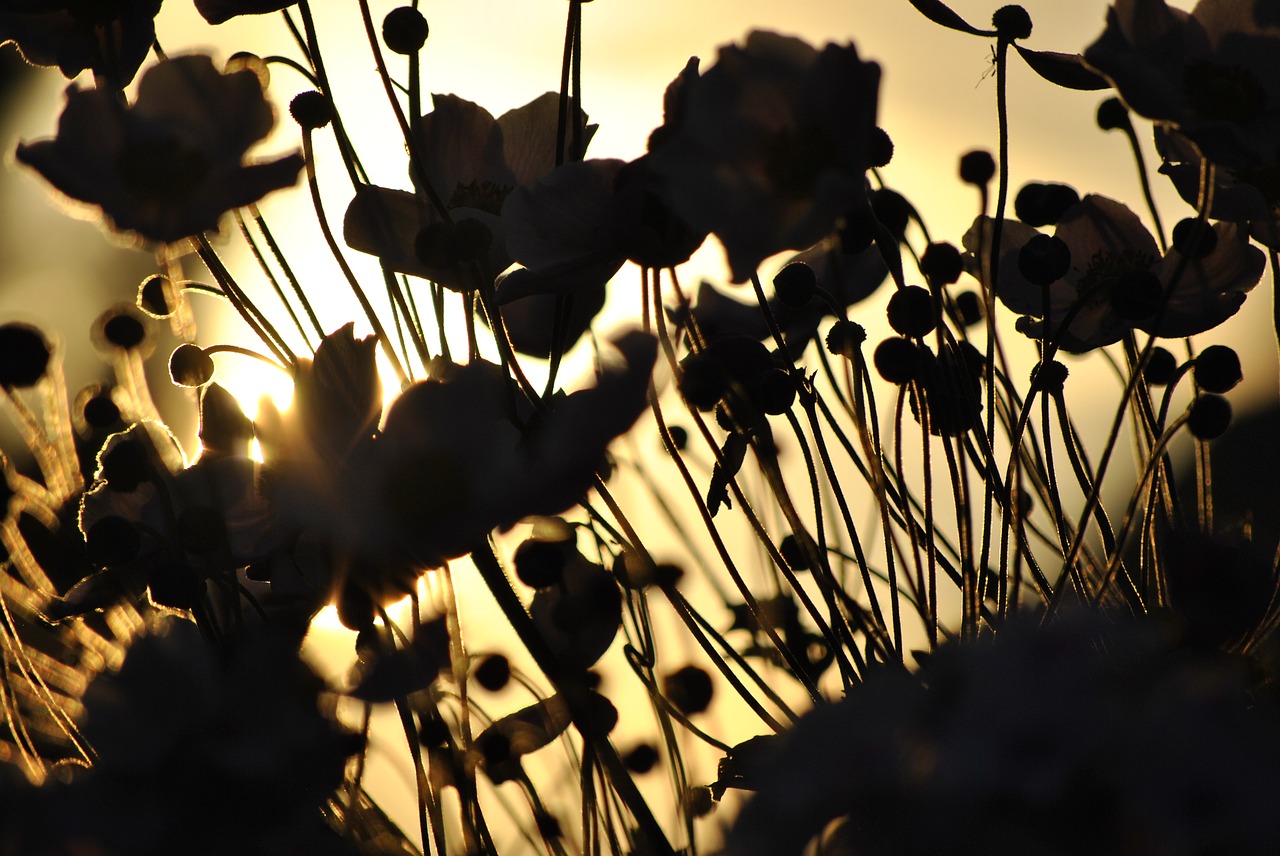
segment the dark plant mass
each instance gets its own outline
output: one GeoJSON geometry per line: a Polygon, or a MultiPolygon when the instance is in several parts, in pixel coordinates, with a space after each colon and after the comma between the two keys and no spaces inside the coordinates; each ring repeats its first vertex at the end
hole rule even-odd
{"type": "MultiPolygon", "coordinates": [[[[1274,431],[1253,428],[1252,408],[1278,406],[1267,299],[1280,263],[1280,12],[1265,0],[1114,0],[1089,41],[1053,50],[1048,2],[971,12],[978,0],[905,0],[903,18],[951,46],[916,62],[938,77],[953,58],[990,57],[976,83],[994,102],[985,147],[949,131],[917,147],[921,116],[897,108],[890,65],[843,36],[821,44],[763,27],[671,67],[651,98],[660,114],[620,157],[593,42],[597,3],[569,0],[558,76],[502,80],[511,110],[432,88],[442,66],[482,52],[437,4],[110,0],[2,0],[0,47],[68,78],[53,134],[16,141],[9,164],[103,228],[36,248],[42,300],[58,308],[80,255],[102,282],[85,330],[30,322],[39,306],[17,292],[19,254],[0,238],[0,275],[0,629],[0,856],[550,854],[1269,856],[1280,851],[1280,517],[1274,431]],[[1082,187],[1024,144],[1009,74],[1032,80],[1038,106],[1091,99],[1074,141],[1111,134],[1122,153],[1082,187]],[[102,237],[143,261],[145,278],[120,285],[102,237]],[[950,184],[917,194],[909,179],[937,158],[950,184]],[[188,51],[182,40],[217,43],[226,60],[188,51]]],[[[948,115],[940,85],[926,113],[948,115]]]]}

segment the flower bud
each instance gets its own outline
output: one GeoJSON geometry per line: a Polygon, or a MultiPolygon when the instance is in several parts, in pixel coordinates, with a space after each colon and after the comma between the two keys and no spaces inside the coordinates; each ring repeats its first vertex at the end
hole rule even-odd
{"type": "Polygon", "coordinates": [[[424,16],[415,7],[403,6],[391,10],[382,21],[382,39],[390,51],[407,56],[417,53],[423,46],[429,35],[429,26],[424,16]]]}
{"type": "Polygon", "coordinates": [[[1188,429],[1198,440],[1211,440],[1223,435],[1229,426],[1232,418],[1232,410],[1228,401],[1219,395],[1208,394],[1199,396],[1191,406],[1187,422],[1188,429]]]}
{"type": "Polygon", "coordinates": [[[1064,184],[1031,182],[1021,188],[1015,198],[1014,206],[1015,216],[1024,223],[1037,228],[1057,224],[1067,209],[1081,200],[1078,193],[1074,188],[1064,184]]]}
{"type": "Polygon", "coordinates": [[[212,358],[201,348],[189,343],[183,343],[174,350],[169,361],[169,369],[172,382],[176,385],[191,388],[203,387],[213,379],[215,369],[212,358]]]}
{"type": "Polygon", "coordinates": [[[1032,21],[1028,13],[1022,6],[1014,5],[1007,5],[999,9],[993,14],[992,23],[1001,38],[1010,41],[1028,38],[1032,32],[1032,21]]]}
{"type": "Polygon", "coordinates": [[[1211,393],[1224,393],[1235,387],[1242,379],[1242,367],[1237,353],[1229,346],[1215,345],[1207,348],[1195,358],[1193,372],[1196,383],[1204,390],[1211,393]]]}
{"type": "Polygon", "coordinates": [[[1177,223],[1172,230],[1172,243],[1174,248],[1183,255],[1193,259],[1205,258],[1213,252],[1217,244],[1217,235],[1207,222],[1198,218],[1185,218],[1177,223]]]}
{"type": "Polygon", "coordinates": [[[919,286],[906,286],[893,294],[888,303],[887,313],[890,326],[902,336],[917,338],[926,335],[936,328],[933,299],[929,291],[919,286]]]}
{"type": "Polygon", "coordinates": [[[1158,386],[1162,386],[1170,382],[1178,367],[1177,360],[1171,352],[1161,346],[1155,346],[1152,350],[1144,369],[1143,376],[1147,383],[1158,386]]]}
{"type": "Polygon", "coordinates": [[[982,150],[975,150],[967,153],[962,156],[959,163],[959,177],[966,183],[979,187],[985,187],[995,175],[996,169],[995,161],[989,152],[982,150]]]}
{"type": "Polygon", "coordinates": [[[1032,237],[1018,252],[1018,268],[1021,275],[1034,286],[1047,286],[1061,278],[1069,271],[1071,263],[1070,249],[1066,243],[1056,236],[1039,234],[1032,237]]]}
{"type": "Polygon", "coordinates": [[[882,341],[876,348],[873,359],[876,369],[885,380],[898,385],[907,384],[917,377],[921,364],[921,357],[918,347],[908,339],[894,337],[882,341]]]}
{"type": "Polygon", "coordinates": [[[0,326],[0,384],[6,388],[26,388],[35,385],[46,373],[53,349],[38,328],[22,323],[12,322],[0,326]]]}
{"type": "Polygon", "coordinates": [[[300,127],[307,131],[315,130],[325,127],[333,120],[333,108],[328,98],[320,92],[312,90],[300,94],[294,97],[290,103],[289,110],[290,114],[300,127]]]}
{"type": "Polygon", "coordinates": [[[773,279],[773,285],[778,299],[784,304],[791,307],[801,307],[812,299],[817,287],[816,275],[810,266],[802,262],[794,262],[785,266],[773,279]]]}
{"type": "Polygon", "coordinates": [[[1096,117],[1097,124],[1100,129],[1106,131],[1123,129],[1129,127],[1131,123],[1127,109],[1119,98],[1112,97],[1102,101],[1097,110],[1096,117]]]}

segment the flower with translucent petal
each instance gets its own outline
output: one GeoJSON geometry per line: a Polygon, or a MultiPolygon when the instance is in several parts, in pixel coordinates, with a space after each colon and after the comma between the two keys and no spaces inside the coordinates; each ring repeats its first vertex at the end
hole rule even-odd
{"type": "Polygon", "coordinates": [[[437,362],[431,378],[410,386],[393,402],[379,430],[380,401],[373,358],[374,339],[355,340],[350,325],[324,339],[312,364],[304,364],[296,383],[294,409],[283,415],[268,413],[258,424],[266,461],[262,490],[282,527],[324,543],[333,563],[335,588],[355,586],[374,601],[385,602],[407,594],[422,571],[469,552],[494,528],[509,528],[526,516],[561,513],[581,500],[591,485],[610,441],[630,428],[647,404],[648,381],[656,354],[654,338],[637,332],[614,341],[626,362],[621,368],[604,372],[596,385],[549,401],[540,414],[512,410],[521,395],[499,366],[480,360],[461,366],[437,362]]]}
{"type": "Polygon", "coordinates": [[[668,92],[666,122],[651,138],[653,171],[664,181],[663,192],[673,211],[697,230],[713,232],[724,243],[734,282],[746,281],[763,259],[782,250],[807,248],[831,232],[837,221],[863,196],[871,133],[875,125],[880,71],[877,64],[861,61],[854,46],[829,44],[819,51],[801,40],[765,31],[753,31],[743,44],[721,47],[715,65],[699,76],[690,65],[668,92]]]}
{"type": "Polygon", "coordinates": [[[1263,0],[1201,0],[1190,13],[1169,7],[1163,0],[1119,0],[1108,12],[1106,30],[1083,54],[1087,63],[1106,75],[1135,113],[1179,128],[1213,161],[1233,169],[1275,163],[1280,150],[1280,26],[1266,20],[1263,0]]]}
{"type": "MultiPolygon", "coordinates": [[[[560,96],[549,92],[495,119],[486,109],[455,95],[432,95],[433,110],[415,121],[413,128],[414,145],[424,156],[419,168],[431,188],[419,187],[417,193],[368,185],[359,188],[344,218],[344,238],[353,249],[378,256],[388,269],[432,280],[457,291],[474,290],[512,263],[505,245],[501,214],[504,201],[516,186],[531,183],[554,169],[560,96]],[[467,247],[455,228],[459,227],[489,235],[485,247],[467,247]],[[441,212],[431,198],[432,192],[445,210],[441,212]]],[[[416,186],[419,182],[419,170],[410,171],[416,186]]],[[[594,128],[587,126],[588,141],[594,128]]]]}
{"type": "MultiPolygon", "coordinates": [[[[1088,195],[1064,212],[1055,233],[1070,252],[1070,264],[1065,274],[1047,285],[1048,305],[1044,300],[1045,289],[1029,280],[1020,270],[1020,255],[1031,240],[1042,233],[1018,221],[1004,220],[995,293],[1008,308],[1024,316],[1017,328],[1030,337],[1049,336],[1066,351],[1079,353],[1119,341],[1129,330],[1135,328],[1160,337],[1183,337],[1210,330],[1236,313],[1250,290],[1259,282],[1265,265],[1265,254],[1250,245],[1242,228],[1220,222],[1212,227],[1217,239],[1214,250],[1203,258],[1186,258],[1175,248],[1162,256],[1154,239],[1131,210],[1119,202],[1097,195],[1088,195]],[[1128,276],[1154,274],[1162,290],[1162,305],[1150,315],[1136,320],[1118,313],[1115,307],[1116,290],[1128,276]]],[[[983,279],[989,267],[989,250],[994,219],[981,216],[963,238],[970,272],[983,279]]]]}
{"type": "Polygon", "coordinates": [[[247,69],[221,74],[208,57],[195,55],[171,59],[152,67],[141,79],[135,104],[124,107],[109,91],[70,87],[56,138],[18,145],[16,159],[37,171],[66,197],[98,207],[115,230],[149,241],[171,243],[218,227],[219,218],[229,210],[255,202],[270,192],[294,184],[304,162],[297,154],[262,163],[244,164],[246,150],[269,133],[275,119],[256,73],[247,69]]]}
{"type": "Polygon", "coordinates": [[[634,332],[612,342],[626,360],[622,367],[602,374],[597,385],[548,402],[548,408],[522,427],[511,419],[512,387],[498,366],[479,361],[449,369],[441,377],[410,386],[390,408],[379,441],[378,499],[390,524],[393,547],[426,567],[469,552],[493,528],[507,529],[527,516],[558,514],[580,502],[597,474],[609,441],[628,430],[647,405],[647,391],[657,343],[650,335],[634,332]]]}

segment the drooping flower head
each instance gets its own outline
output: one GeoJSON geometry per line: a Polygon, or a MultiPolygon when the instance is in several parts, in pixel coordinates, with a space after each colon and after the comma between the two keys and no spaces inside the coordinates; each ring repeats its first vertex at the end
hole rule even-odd
{"type": "Polygon", "coordinates": [[[161,62],[142,76],[134,105],[124,107],[110,92],[70,87],[56,138],[18,145],[17,159],[34,169],[68,198],[99,207],[113,229],[150,242],[172,243],[218,226],[219,218],[229,210],[255,202],[269,192],[294,184],[304,162],[297,153],[268,162],[245,165],[246,150],[269,133],[275,119],[256,73],[248,68],[221,74],[208,56],[190,55],[161,62]]]}
{"type": "Polygon", "coordinates": [[[786,249],[803,250],[823,239],[863,194],[870,139],[876,120],[880,68],[876,63],[861,61],[854,46],[829,44],[819,51],[799,39],[756,30],[742,44],[721,47],[716,64],[699,76],[692,61],[668,92],[665,123],[651,138],[653,171],[664,181],[664,193],[673,211],[696,229],[715,233],[725,246],[734,281],[745,281],[764,258],[786,249]]]}

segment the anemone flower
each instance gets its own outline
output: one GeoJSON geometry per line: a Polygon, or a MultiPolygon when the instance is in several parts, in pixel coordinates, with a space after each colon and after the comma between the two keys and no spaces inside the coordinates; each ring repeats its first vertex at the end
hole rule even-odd
{"type": "MultiPolygon", "coordinates": [[[[1154,239],[1132,211],[1119,202],[1097,195],[1088,195],[1065,211],[1056,228],[1057,246],[1070,257],[1047,286],[1048,306],[1044,300],[1045,288],[1028,278],[1023,250],[1043,233],[1018,221],[1004,220],[996,295],[1010,309],[1024,316],[1017,328],[1030,337],[1050,336],[1066,351],[1076,353],[1115,343],[1133,328],[1161,337],[1184,337],[1212,329],[1236,313],[1250,290],[1259,282],[1266,262],[1263,252],[1249,245],[1245,231],[1232,223],[1213,224],[1213,250],[1202,257],[1185,256],[1174,248],[1162,256],[1154,239]],[[1136,312],[1129,288],[1154,283],[1160,289],[1145,296],[1136,312]]],[[[995,220],[981,216],[963,238],[970,272],[981,279],[989,268],[985,256],[995,220]]]]}
{"type": "MultiPolygon", "coordinates": [[[[1210,208],[1207,213],[1209,218],[1245,224],[1250,237],[1271,249],[1280,249],[1280,163],[1269,169],[1234,171],[1221,168],[1212,171],[1214,184],[1210,208]]],[[[1206,162],[1192,142],[1178,130],[1157,126],[1155,134],[1156,148],[1163,161],[1160,172],[1168,177],[1183,200],[1194,207],[1199,204],[1201,178],[1206,162]]]]}
{"type": "Polygon", "coordinates": [[[97,752],[93,766],[49,782],[27,804],[31,814],[6,818],[6,844],[23,853],[127,853],[152,856],[169,853],[272,853],[301,852],[333,856],[357,851],[324,823],[320,806],[341,785],[346,760],[362,748],[363,738],[349,732],[323,712],[324,683],[299,656],[295,639],[267,632],[246,633],[221,649],[209,645],[194,622],[169,617],[158,621],[130,649],[120,670],[99,674],[86,689],[84,733],[97,752]]]}
{"type": "MultiPolygon", "coordinates": [[[[468,291],[481,286],[480,276],[491,279],[510,265],[501,216],[504,201],[516,186],[536,181],[554,168],[560,96],[549,92],[495,119],[486,109],[455,95],[432,95],[433,110],[415,121],[412,134],[418,151],[425,153],[419,167],[429,186],[415,193],[369,185],[360,187],[345,213],[344,238],[354,250],[378,256],[389,269],[434,281],[453,290],[468,291]],[[428,196],[433,192],[445,210],[438,210],[428,196]]],[[[587,139],[595,128],[587,127],[587,139]]],[[[419,170],[412,175],[417,185],[419,170]]]]}
{"type": "Polygon", "coordinates": [[[9,0],[0,14],[0,44],[14,43],[27,61],[38,66],[56,66],[69,79],[88,69],[114,89],[119,90],[131,82],[155,41],[154,17],[159,11],[162,0],[118,0],[114,2],[87,2],[83,0],[9,0]]]}
{"type": "Polygon", "coordinates": [[[149,241],[171,243],[217,227],[219,219],[229,210],[253,203],[269,192],[294,184],[304,163],[297,153],[264,163],[244,164],[246,150],[269,133],[275,119],[256,72],[248,68],[222,74],[208,56],[190,55],[159,63],[142,76],[134,105],[124,107],[109,91],[70,87],[56,138],[18,145],[16,159],[37,171],[66,197],[98,207],[115,230],[149,241]]]}
{"type": "Polygon", "coordinates": [[[1119,0],[1108,10],[1106,29],[1084,53],[1085,61],[1109,79],[1129,106],[1141,116],[1176,127],[1189,137],[1211,161],[1233,169],[1275,165],[1280,149],[1280,27],[1263,0],[1201,0],[1190,13],[1169,7],[1164,0],[1119,0]]]}
{"type": "Polygon", "coordinates": [[[734,282],[746,281],[764,258],[787,249],[802,250],[821,240],[864,194],[869,141],[876,119],[880,66],[860,59],[854,46],[829,44],[820,51],[798,39],[764,31],[753,31],[743,44],[722,46],[715,65],[700,75],[692,62],[668,91],[665,124],[651,136],[652,169],[663,182],[663,192],[672,210],[696,230],[714,233],[724,244],[734,282]]]}
{"type": "Polygon", "coordinates": [[[478,359],[466,365],[434,364],[432,377],[407,388],[392,404],[380,428],[373,339],[355,340],[350,325],[324,339],[312,364],[303,367],[295,386],[295,406],[284,416],[268,412],[257,424],[265,461],[263,491],[281,527],[322,543],[334,562],[334,587],[345,591],[354,586],[372,600],[384,602],[405,595],[422,572],[471,551],[492,529],[511,527],[526,516],[557,514],[577,504],[589,490],[610,441],[630,428],[647,404],[647,387],[657,348],[653,337],[638,332],[622,336],[613,343],[626,361],[620,368],[602,373],[597,384],[551,401],[536,417],[513,410],[518,393],[500,367],[478,359]]]}

